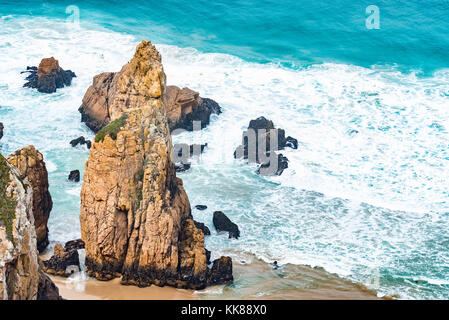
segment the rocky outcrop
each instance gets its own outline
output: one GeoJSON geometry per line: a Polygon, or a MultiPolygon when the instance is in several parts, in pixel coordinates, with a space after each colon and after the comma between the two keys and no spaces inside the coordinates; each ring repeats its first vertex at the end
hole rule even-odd
{"type": "MultiPolygon", "coordinates": [[[[158,86],[154,87],[137,84],[138,90],[131,91],[123,84],[127,84],[130,78],[135,77],[132,73],[136,66],[129,63],[122,68],[120,72],[108,72],[100,74],[94,77],[92,85],[88,89],[83,99],[79,110],[81,114],[81,121],[86,123],[89,128],[95,132],[99,131],[108,124],[112,120],[116,119],[130,110],[146,103],[147,99],[159,98],[164,96],[170,130],[181,128],[188,130],[193,130],[193,121],[201,121],[202,128],[209,124],[211,114],[217,114],[221,113],[221,107],[214,101],[207,98],[201,98],[198,93],[187,88],[181,89],[174,86],[167,87],[165,91],[160,92],[158,86]]],[[[150,81],[157,82],[157,79],[144,79],[141,77],[143,81],[150,81]]]]}
{"type": "Polygon", "coordinates": [[[202,231],[205,236],[211,234],[209,229],[205,224],[200,222],[194,221],[196,227],[202,231]]]}
{"type": "Polygon", "coordinates": [[[213,223],[218,233],[219,232],[229,232],[229,238],[233,238],[238,239],[240,236],[240,232],[238,226],[229,219],[224,213],[220,211],[216,211],[213,215],[213,223]]]}
{"type": "Polygon", "coordinates": [[[168,121],[171,131],[179,128],[190,131],[193,131],[193,121],[200,121],[200,129],[205,128],[210,122],[210,118],[212,114],[221,114],[221,107],[213,100],[206,98],[200,98],[199,93],[187,88],[181,89],[175,86],[168,86],[166,90],[166,96],[165,94],[166,101],[168,121]]]}
{"type": "Polygon", "coordinates": [[[22,177],[26,177],[33,191],[33,206],[32,210],[34,218],[34,223],[37,239],[37,246],[39,251],[42,252],[47,246],[49,242],[48,237],[48,229],[47,224],[53,204],[49,190],[48,173],[41,153],[32,146],[28,146],[19,150],[7,157],[7,161],[14,166],[20,171],[22,177]]]}
{"type": "Polygon", "coordinates": [[[283,150],[286,146],[297,150],[298,146],[298,141],[290,136],[285,137],[285,131],[282,129],[276,129],[272,121],[267,119],[264,117],[260,117],[250,121],[248,128],[243,134],[243,144],[238,147],[234,153],[234,158],[240,158],[247,159],[249,163],[256,163],[261,164],[257,172],[262,175],[280,175],[288,166],[288,159],[282,155],[278,154],[274,151],[283,150]]]}
{"type": "Polygon", "coordinates": [[[34,225],[32,188],[26,178],[22,178],[20,171],[7,162],[4,157],[0,154],[0,300],[30,300],[43,299],[44,297],[59,298],[59,293],[50,279],[46,278],[41,269],[36,244],[36,235],[34,225]],[[53,287],[52,292],[57,294],[48,295],[51,286],[53,287]]]}
{"type": "MultiPolygon", "coordinates": [[[[208,268],[203,232],[196,227],[191,215],[190,205],[181,180],[175,176],[175,169],[171,159],[172,145],[163,95],[165,88],[165,74],[162,67],[160,54],[150,42],[143,41],[137,48],[134,57],[119,73],[112,76],[114,80],[108,86],[117,86],[113,95],[108,95],[107,108],[111,122],[99,131],[91,148],[89,158],[85,166],[84,181],[81,192],[81,232],[86,254],[85,266],[89,275],[101,280],[107,280],[121,276],[123,284],[146,286],[153,284],[199,289],[217,280],[212,278],[208,268]]],[[[92,91],[85,97],[84,106],[93,99],[92,92],[98,89],[88,89],[92,91]]]]}
{"type": "Polygon", "coordinates": [[[0,122],[0,140],[3,136],[3,131],[4,127],[3,123],[0,122]]]}
{"type": "Polygon", "coordinates": [[[54,255],[48,260],[43,262],[43,270],[49,274],[68,277],[72,274],[81,270],[78,251],[72,247],[67,248],[63,248],[61,244],[56,244],[54,248],[54,255]]]}
{"type": "Polygon", "coordinates": [[[28,82],[24,84],[24,87],[36,88],[39,92],[48,93],[52,93],[56,92],[56,89],[71,85],[72,79],[74,77],[76,77],[75,73],[70,70],[63,70],[59,65],[58,61],[54,57],[42,59],[38,67],[27,67],[26,73],[31,73],[25,78],[28,82]]]}
{"type": "Polygon", "coordinates": [[[75,239],[77,240],[73,240],[66,242],[64,246],[65,250],[69,251],[72,250],[77,250],[84,249],[85,247],[84,241],[81,240],[83,239],[75,239]]]}

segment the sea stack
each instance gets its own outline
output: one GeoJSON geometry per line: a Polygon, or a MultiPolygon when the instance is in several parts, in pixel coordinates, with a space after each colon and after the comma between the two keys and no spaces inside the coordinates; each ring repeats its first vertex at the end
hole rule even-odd
{"type": "Polygon", "coordinates": [[[26,79],[28,82],[24,84],[24,87],[36,88],[39,92],[46,93],[52,93],[56,92],[56,89],[71,85],[72,79],[74,77],[76,77],[75,73],[70,70],[64,70],[59,66],[59,62],[54,57],[42,59],[38,67],[27,67],[26,71],[23,72],[30,72],[26,79]]]}
{"type": "Polygon", "coordinates": [[[232,263],[229,258],[227,264],[217,264],[222,267],[218,273],[208,268],[203,232],[196,227],[191,215],[190,204],[181,179],[177,178],[171,158],[172,145],[164,96],[166,81],[159,52],[150,42],[144,41],[137,46],[135,56],[119,73],[112,75],[114,91],[109,90],[110,104],[107,112],[111,122],[99,131],[91,148],[89,158],[86,163],[81,196],[81,211],[80,215],[82,239],[85,243],[86,257],[86,268],[89,275],[101,280],[107,280],[121,276],[123,284],[146,286],[153,284],[161,286],[167,285],[183,288],[201,289],[212,283],[227,283],[232,281],[232,263]],[[216,278],[215,274],[220,274],[220,279],[216,278]]]}
{"type": "Polygon", "coordinates": [[[23,177],[26,177],[33,191],[33,207],[32,209],[37,239],[37,245],[39,252],[42,252],[47,246],[49,242],[48,237],[48,231],[47,224],[53,204],[49,190],[48,173],[41,153],[32,146],[28,146],[19,150],[7,157],[7,161],[18,169],[23,177]]]}
{"type": "Polygon", "coordinates": [[[42,271],[36,244],[36,234],[34,226],[32,188],[27,179],[23,177],[19,170],[7,162],[5,158],[0,154],[0,300],[25,300],[48,299],[60,299],[58,289],[42,271]]]}

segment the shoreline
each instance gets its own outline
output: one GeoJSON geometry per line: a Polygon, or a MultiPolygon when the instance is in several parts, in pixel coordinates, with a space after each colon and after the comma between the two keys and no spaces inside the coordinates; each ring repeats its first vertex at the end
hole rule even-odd
{"type": "Polygon", "coordinates": [[[73,300],[193,300],[243,299],[248,300],[264,299],[269,300],[321,300],[334,299],[345,300],[349,299],[356,300],[375,300],[380,299],[375,292],[361,284],[355,283],[325,271],[324,269],[301,265],[286,265],[276,269],[261,260],[254,258],[250,263],[244,264],[236,262],[233,264],[234,278],[234,284],[226,286],[214,286],[198,291],[192,290],[152,286],[144,288],[122,285],[119,278],[108,281],[100,281],[92,278],[88,278],[79,273],[69,278],[49,275],[59,289],[61,295],[64,299],[73,300]]]}

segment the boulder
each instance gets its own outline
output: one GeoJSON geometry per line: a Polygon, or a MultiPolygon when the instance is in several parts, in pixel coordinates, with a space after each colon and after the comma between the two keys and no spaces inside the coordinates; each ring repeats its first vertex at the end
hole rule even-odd
{"type": "Polygon", "coordinates": [[[69,173],[68,180],[74,182],[79,182],[80,180],[80,171],[78,170],[74,170],[69,173]]]}
{"type": "MultiPolygon", "coordinates": [[[[85,264],[88,275],[101,280],[107,280],[122,276],[121,284],[147,286],[154,284],[160,286],[168,285],[182,288],[201,289],[208,285],[209,275],[203,232],[192,221],[190,204],[181,179],[177,178],[171,158],[172,145],[163,93],[165,89],[165,77],[160,54],[150,42],[144,41],[139,44],[131,61],[123,67],[121,72],[113,76],[109,89],[116,85],[118,89],[108,98],[107,107],[110,123],[99,131],[90,150],[90,156],[86,163],[81,194],[81,237],[85,244],[85,264]]],[[[92,95],[83,102],[83,108],[88,111],[90,107],[87,101],[93,101],[92,95]]]]}
{"type": "Polygon", "coordinates": [[[46,248],[49,242],[48,237],[48,229],[47,224],[53,205],[52,199],[49,190],[48,174],[42,154],[32,146],[28,146],[19,150],[7,157],[7,161],[18,169],[21,173],[22,177],[26,177],[33,191],[33,209],[34,223],[37,240],[37,247],[40,253],[46,248]]]}
{"type": "Polygon", "coordinates": [[[0,153],[0,300],[33,300],[45,298],[59,298],[59,293],[50,279],[46,278],[41,269],[36,242],[36,234],[34,226],[32,188],[27,179],[23,177],[19,170],[7,162],[5,158],[0,153]],[[57,295],[45,294],[50,286],[57,295]]]}
{"type": "Polygon", "coordinates": [[[197,205],[194,207],[198,210],[202,211],[207,209],[207,206],[205,205],[197,205]]]}
{"type": "Polygon", "coordinates": [[[240,236],[240,232],[237,225],[230,220],[224,213],[220,211],[216,211],[213,215],[213,223],[218,233],[219,232],[229,232],[229,238],[233,238],[238,239],[240,236]]]}
{"type": "Polygon", "coordinates": [[[76,77],[75,73],[70,70],[65,71],[59,66],[59,62],[54,57],[42,59],[38,67],[27,67],[27,70],[23,72],[31,73],[25,78],[28,82],[24,84],[24,87],[36,88],[39,92],[48,93],[52,93],[56,92],[56,89],[71,85],[72,78],[76,77]]]}
{"type": "Polygon", "coordinates": [[[214,260],[212,268],[208,272],[208,285],[227,284],[233,282],[232,267],[232,259],[226,256],[222,256],[221,258],[214,260]]]}
{"type": "Polygon", "coordinates": [[[68,250],[64,248],[60,244],[56,244],[54,248],[54,255],[48,260],[43,262],[43,270],[49,274],[68,277],[72,274],[81,270],[80,266],[79,257],[78,253],[76,249],[72,249],[68,250]]]}

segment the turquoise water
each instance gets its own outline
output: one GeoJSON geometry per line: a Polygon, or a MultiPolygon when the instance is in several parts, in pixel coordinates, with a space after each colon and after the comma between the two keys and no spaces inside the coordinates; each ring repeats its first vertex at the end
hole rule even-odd
{"type": "Polygon", "coordinates": [[[43,152],[48,167],[54,206],[50,220],[50,239],[53,244],[79,237],[79,194],[81,185],[66,182],[69,170],[82,169],[89,152],[83,147],[72,149],[68,141],[81,135],[91,138],[92,134],[79,120],[78,106],[95,73],[119,70],[130,58],[140,39],[152,39],[161,52],[169,84],[188,86],[219,102],[225,111],[202,132],[180,134],[174,137],[175,142],[208,142],[209,148],[200,159],[193,160],[192,170],[181,175],[192,204],[206,204],[210,208],[204,212],[193,211],[195,218],[213,228],[211,217],[214,210],[223,210],[240,226],[242,238],[232,241],[221,235],[208,236],[206,246],[217,255],[225,253],[239,259],[239,252],[249,252],[267,261],[318,266],[352,280],[366,284],[381,294],[397,295],[401,298],[449,298],[449,210],[447,177],[449,170],[449,20],[449,1],[375,1],[380,11],[380,30],[368,30],[365,24],[365,9],[372,1],[334,1],[330,4],[316,1],[229,1],[211,4],[206,1],[135,1],[131,4],[115,1],[79,1],[75,3],[55,1],[0,2],[0,121],[5,124],[5,135],[0,142],[0,153],[7,154],[31,143],[43,152]],[[266,115],[300,141],[300,149],[283,152],[290,160],[289,167],[280,178],[262,178],[255,174],[255,167],[233,159],[232,155],[250,118],[266,115]],[[21,87],[25,81],[20,73],[27,65],[37,65],[41,58],[54,55],[63,68],[74,70],[78,76],[71,85],[50,96],[21,87]],[[68,5],[76,5],[79,10],[79,27],[74,21],[66,11],[68,5]]]}

